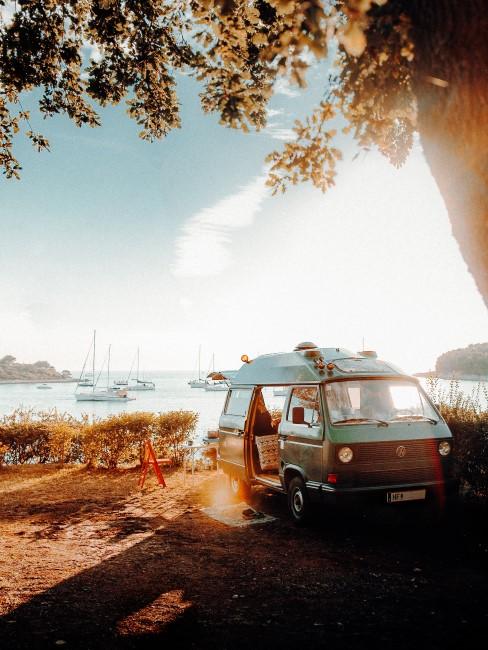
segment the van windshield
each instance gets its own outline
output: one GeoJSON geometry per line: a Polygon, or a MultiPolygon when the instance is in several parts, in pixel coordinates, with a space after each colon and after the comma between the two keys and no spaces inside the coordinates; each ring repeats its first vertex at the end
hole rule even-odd
{"type": "Polygon", "coordinates": [[[415,382],[383,379],[366,379],[358,380],[332,382],[325,385],[326,399],[331,423],[344,425],[380,423],[384,425],[395,422],[408,421],[426,421],[436,425],[438,421],[438,416],[415,382]]]}

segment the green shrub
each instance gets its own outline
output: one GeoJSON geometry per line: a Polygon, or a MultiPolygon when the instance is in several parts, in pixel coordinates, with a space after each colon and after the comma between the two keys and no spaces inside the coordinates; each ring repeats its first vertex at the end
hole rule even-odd
{"type": "Polygon", "coordinates": [[[76,453],[75,440],[79,438],[81,431],[82,423],[67,413],[61,413],[54,409],[51,411],[41,411],[36,414],[36,418],[40,420],[46,427],[48,431],[48,439],[47,443],[48,451],[48,461],[58,463],[70,463],[79,461],[79,454],[76,453]]]}
{"type": "Polygon", "coordinates": [[[453,408],[446,405],[441,405],[441,412],[452,432],[454,439],[454,460],[458,476],[476,496],[488,497],[488,412],[477,413],[471,409],[453,408]]]}
{"type": "Polygon", "coordinates": [[[184,457],[184,446],[194,431],[198,418],[198,413],[186,411],[175,411],[157,414],[146,412],[124,413],[90,422],[87,415],[78,420],[68,414],[55,411],[37,412],[20,408],[0,420],[0,463],[11,464],[38,463],[85,463],[90,466],[102,466],[113,469],[124,463],[142,462],[144,440],[152,439],[158,451],[170,456],[175,464],[180,464],[184,457]]]}
{"type": "Polygon", "coordinates": [[[439,381],[434,378],[428,381],[428,391],[431,397],[436,404],[451,430],[454,440],[453,458],[455,463],[457,476],[474,495],[479,497],[488,498],[488,412],[485,405],[488,397],[486,387],[480,383],[470,395],[464,394],[461,390],[458,381],[451,381],[448,389],[441,389],[439,381]]]}
{"type": "Polygon", "coordinates": [[[1,456],[3,463],[14,464],[58,462],[72,462],[72,442],[76,435],[79,435],[80,423],[67,414],[61,414],[55,410],[46,412],[35,412],[31,409],[18,408],[10,415],[3,417],[0,423],[0,446],[2,450],[1,456]]]}
{"type": "Polygon", "coordinates": [[[8,449],[3,455],[7,462],[11,464],[23,464],[31,462],[43,463],[49,461],[49,432],[45,422],[37,418],[32,410],[26,410],[19,408],[9,415],[3,417],[0,423],[0,444],[8,449]]]}
{"type": "Polygon", "coordinates": [[[181,465],[185,457],[186,450],[184,448],[189,442],[195,430],[198,419],[198,414],[194,412],[180,410],[157,414],[154,419],[154,436],[156,449],[159,455],[164,455],[170,457],[174,465],[181,465]]]}
{"type": "Polygon", "coordinates": [[[134,413],[124,413],[96,420],[91,424],[85,423],[81,440],[82,455],[85,462],[90,465],[102,465],[112,470],[122,463],[131,463],[141,459],[144,440],[151,437],[153,430],[154,414],[145,412],[138,412],[134,413]]]}

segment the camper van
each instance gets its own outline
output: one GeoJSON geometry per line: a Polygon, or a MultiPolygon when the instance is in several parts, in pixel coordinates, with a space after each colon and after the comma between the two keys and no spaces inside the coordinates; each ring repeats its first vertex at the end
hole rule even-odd
{"type": "Polygon", "coordinates": [[[230,489],[235,496],[246,498],[253,486],[259,485],[286,494],[290,513],[296,523],[304,523],[309,517],[314,503],[342,503],[367,499],[395,507],[402,503],[416,501],[442,506],[449,497],[457,493],[457,484],[452,471],[452,434],[436,407],[430,400],[417,379],[406,374],[390,363],[379,360],[374,352],[354,353],[342,348],[319,348],[312,342],[299,343],[291,353],[262,355],[251,361],[244,354],[242,367],[233,377],[219,422],[219,465],[228,477],[230,489]],[[275,387],[287,388],[281,403],[276,403],[275,387]]]}

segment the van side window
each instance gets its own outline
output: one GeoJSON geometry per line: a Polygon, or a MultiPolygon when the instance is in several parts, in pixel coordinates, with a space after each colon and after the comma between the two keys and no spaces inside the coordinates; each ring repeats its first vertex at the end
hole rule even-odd
{"type": "Polygon", "coordinates": [[[227,399],[225,410],[225,414],[245,417],[247,415],[252,393],[252,389],[232,389],[227,399]]]}
{"type": "Polygon", "coordinates": [[[320,421],[320,409],[319,392],[317,386],[309,386],[305,387],[297,387],[293,389],[288,409],[287,418],[288,422],[292,422],[293,407],[302,407],[304,410],[304,421],[308,424],[314,424],[320,421]]]}

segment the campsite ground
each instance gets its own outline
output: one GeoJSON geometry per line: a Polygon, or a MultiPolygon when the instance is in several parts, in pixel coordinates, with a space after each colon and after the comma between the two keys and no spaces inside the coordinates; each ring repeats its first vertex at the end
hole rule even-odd
{"type": "Polygon", "coordinates": [[[170,643],[186,648],[365,648],[477,648],[476,639],[484,637],[488,624],[487,574],[488,544],[485,514],[465,507],[446,524],[438,525],[402,506],[336,515],[324,512],[309,528],[298,529],[288,520],[283,496],[258,491],[253,498],[254,507],[276,518],[265,523],[235,527],[214,520],[201,508],[225,503],[223,475],[209,471],[185,477],[181,471],[168,476],[168,489],[157,487],[152,476],[144,491],[137,490],[137,470],[91,471],[77,467],[26,466],[0,469],[0,648],[115,648],[170,647],[170,643]]]}

